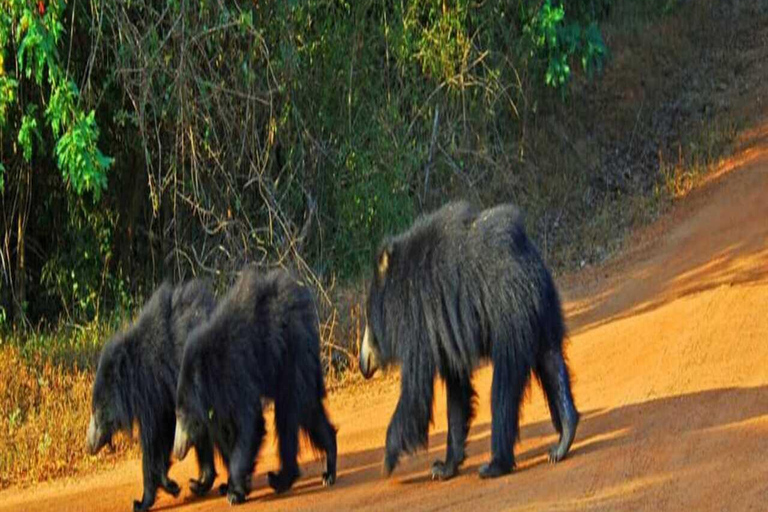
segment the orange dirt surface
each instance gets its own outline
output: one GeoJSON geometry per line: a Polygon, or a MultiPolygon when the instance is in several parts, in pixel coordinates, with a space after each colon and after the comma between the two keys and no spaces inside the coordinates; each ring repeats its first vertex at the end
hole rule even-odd
{"type": "MultiPolygon", "coordinates": [[[[385,432],[399,393],[398,380],[389,376],[332,394],[327,405],[339,431],[339,479],[331,490],[321,487],[322,462],[306,452],[302,460],[303,476],[291,492],[278,497],[266,487],[265,472],[276,467],[275,445],[271,440],[264,445],[254,480],[254,490],[241,510],[382,510],[553,511],[590,510],[768,510],[768,126],[748,133],[744,148],[660,221],[636,234],[625,255],[610,264],[560,280],[570,332],[569,357],[575,376],[575,396],[582,418],[569,458],[557,465],[547,464],[547,448],[557,440],[540,389],[533,383],[524,411],[520,441],[516,447],[518,469],[509,476],[490,481],[478,479],[477,468],[489,457],[491,368],[478,369],[474,382],[480,396],[477,413],[468,442],[468,456],[460,476],[448,482],[431,482],[428,467],[445,449],[446,418],[444,389],[438,383],[429,452],[404,459],[390,480],[380,476],[385,432]]],[[[0,511],[129,510],[142,491],[140,460],[130,460],[105,473],[0,493],[0,511]]],[[[212,495],[203,499],[192,498],[186,481],[196,472],[193,456],[171,468],[171,475],[184,489],[178,499],[160,492],[154,510],[220,510],[228,507],[226,499],[212,495]]],[[[220,468],[219,483],[227,477],[220,468]]]]}

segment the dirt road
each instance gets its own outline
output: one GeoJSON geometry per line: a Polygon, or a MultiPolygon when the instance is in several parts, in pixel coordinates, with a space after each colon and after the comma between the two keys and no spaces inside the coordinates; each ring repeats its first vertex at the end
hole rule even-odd
{"type": "MultiPolygon", "coordinates": [[[[475,382],[480,395],[478,414],[470,435],[467,460],[460,476],[445,484],[429,481],[429,464],[444,451],[446,425],[443,389],[438,390],[429,452],[405,460],[390,480],[381,478],[382,449],[386,428],[398,396],[397,378],[379,378],[366,385],[334,394],[328,402],[333,419],[339,427],[340,465],[338,484],[330,490],[320,487],[321,461],[304,458],[304,476],[290,494],[278,497],[266,489],[265,472],[276,465],[274,443],[266,445],[256,472],[254,492],[242,510],[465,510],[479,512],[495,510],[768,510],[768,126],[749,132],[745,150],[659,222],[639,234],[625,256],[603,268],[585,271],[561,283],[571,335],[569,357],[576,375],[575,394],[583,418],[569,459],[553,467],[546,462],[546,449],[556,440],[539,387],[534,384],[524,411],[521,440],[516,449],[519,468],[511,476],[491,481],[478,480],[477,467],[488,458],[490,367],[477,372],[475,382]]],[[[0,494],[0,510],[128,510],[141,492],[140,461],[128,461],[109,472],[0,494]]],[[[220,510],[228,507],[224,498],[192,499],[186,483],[194,470],[192,459],[173,467],[170,474],[185,488],[178,500],[161,493],[155,510],[220,510]]]]}

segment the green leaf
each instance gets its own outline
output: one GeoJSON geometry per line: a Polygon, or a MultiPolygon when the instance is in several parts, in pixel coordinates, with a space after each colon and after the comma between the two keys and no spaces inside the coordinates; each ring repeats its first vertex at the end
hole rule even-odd
{"type": "Polygon", "coordinates": [[[77,194],[81,194],[87,191],[94,193],[94,199],[99,199],[102,190],[106,189],[107,181],[106,175],[114,160],[102,154],[97,146],[99,131],[95,121],[95,112],[92,110],[86,115],[81,112],[77,113],[77,121],[65,131],[56,145],[55,152],[63,179],[73,187],[77,194]]]}
{"type": "Polygon", "coordinates": [[[43,141],[38,131],[37,124],[37,120],[35,116],[36,106],[32,104],[28,106],[27,111],[22,118],[21,126],[18,133],[17,140],[22,148],[23,157],[26,162],[30,162],[33,154],[33,148],[32,139],[34,134],[40,141],[43,141]]]}
{"type": "Polygon", "coordinates": [[[76,85],[71,79],[65,82],[56,83],[52,88],[49,104],[45,112],[48,122],[51,126],[54,136],[58,137],[61,133],[62,127],[69,124],[74,111],[75,111],[79,92],[76,85]]]}
{"type": "Polygon", "coordinates": [[[18,82],[15,80],[5,76],[0,76],[0,128],[4,127],[7,121],[7,117],[8,107],[16,100],[16,92],[18,88],[18,82]]]}

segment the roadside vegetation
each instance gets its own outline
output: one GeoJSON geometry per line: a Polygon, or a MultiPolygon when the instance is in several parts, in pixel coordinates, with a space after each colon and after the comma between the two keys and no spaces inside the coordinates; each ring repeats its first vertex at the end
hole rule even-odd
{"type": "Polygon", "coordinates": [[[463,197],[485,205],[512,200],[525,212],[528,230],[556,275],[603,262],[617,252],[630,229],[654,219],[721,162],[747,119],[742,109],[758,76],[751,71],[754,36],[767,12],[760,1],[613,0],[484,2],[425,0],[404,3],[316,0],[297,2],[121,2],[0,0],[0,424],[0,487],[79,473],[117,461],[136,448],[120,437],[112,454],[88,458],[84,448],[93,374],[101,346],[113,331],[129,321],[158,282],[205,275],[223,292],[243,263],[289,267],[315,290],[321,314],[323,358],[331,388],[356,381],[355,358],[364,320],[360,303],[376,242],[449,199],[463,197]]]}

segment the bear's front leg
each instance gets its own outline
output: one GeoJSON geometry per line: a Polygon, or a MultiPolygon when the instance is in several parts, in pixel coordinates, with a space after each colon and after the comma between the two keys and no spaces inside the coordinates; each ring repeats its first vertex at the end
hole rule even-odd
{"type": "Polygon", "coordinates": [[[197,454],[199,470],[199,475],[198,479],[190,479],[190,488],[195,495],[202,496],[208,493],[212,487],[216,477],[214,458],[213,443],[207,431],[199,440],[195,442],[195,447],[197,454]]]}
{"type": "Polygon", "coordinates": [[[398,464],[400,455],[402,450],[398,441],[396,441],[396,435],[393,433],[397,427],[393,428],[394,422],[394,418],[388,428],[386,440],[386,448],[383,468],[383,472],[386,477],[389,477],[398,464]]]}
{"type": "Polygon", "coordinates": [[[244,412],[238,419],[237,430],[239,436],[229,459],[229,480],[227,486],[227,501],[232,505],[244,503],[246,498],[250,491],[252,474],[254,470],[256,456],[261,446],[266,430],[263,414],[260,409],[255,411],[255,416],[244,412]]]}
{"type": "Polygon", "coordinates": [[[154,476],[163,471],[158,462],[149,455],[150,451],[143,446],[148,443],[143,443],[142,450],[143,454],[142,459],[143,481],[143,495],[141,501],[135,499],[133,507],[134,512],[150,510],[156,499],[156,494],[159,483],[154,476]]]}
{"type": "Polygon", "coordinates": [[[428,443],[429,425],[432,419],[433,391],[435,370],[428,355],[420,355],[416,354],[403,362],[401,374],[401,392],[398,404],[387,431],[386,450],[384,464],[384,473],[388,477],[397,465],[402,451],[410,454],[421,448],[426,448],[428,443]]]}
{"type": "Polygon", "coordinates": [[[145,477],[143,497],[141,501],[137,500],[134,500],[133,507],[134,512],[145,511],[150,510],[156,499],[156,491],[157,487],[150,475],[149,480],[145,477]]]}

